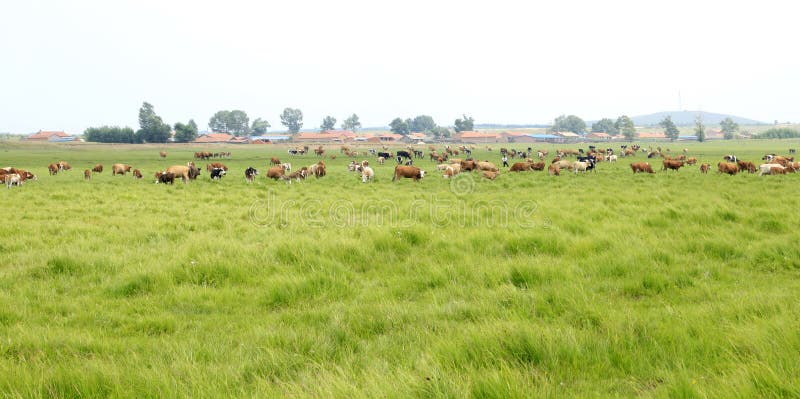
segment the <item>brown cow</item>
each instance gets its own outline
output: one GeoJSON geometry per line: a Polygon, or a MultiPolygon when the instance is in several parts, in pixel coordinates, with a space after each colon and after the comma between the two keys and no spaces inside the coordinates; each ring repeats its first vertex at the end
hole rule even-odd
{"type": "Polygon", "coordinates": [[[691,157],[687,159],[686,162],[687,165],[695,165],[697,162],[697,158],[695,157],[691,157]]]}
{"type": "Polygon", "coordinates": [[[537,162],[535,162],[531,163],[531,169],[535,171],[543,171],[545,167],[545,162],[541,161],[537,162]]]}
{"type": "Polygon", "coordinates": [[[549,175],[553,175],[556,176],[560,175],[560,169],[561,169],[558,164],[551,164],[550,166],[549,164],[548,171],[549,175]]]}
{"type": "Polygon", "coordinates": [[[285,169],[281,166],[274,166],[269,168],[267,174],[267,178],[271,178],[275,180],[276,180],[280,179],[285,173],[285,169]]]}
{"type": "Polygon", "coordinates": [[[700,165],[700,172],[704,174],[707,174],[710,168],[710,164],[706,163],[704,163],[700,165]]]}
{"type": "MultiPolygon", "coordinates": [[[[416,182],[420,179],[424,178],[425,171],[417,167],[412,166],[396,165],[392,181],[395,181],[402,178],[412,178],[416,182]]],[[[464,167],[462,163],[462,169],[464,167]]]]}
{"type": "Polygon", "coordinates": [[[199,173],[198,169],[193,167],[181,165],[174,165],[167,168],[164,173],[172,174],[174,178],[180,177],[184,183],[187,183],[190,179],[194,179],[199,173]]]}
{"type": "Polygon", "coordinates": [[[174,184],[174,180],[175,176],[173,173],[167,172],[157,172],[155,176],[156,176],[156,184],[162,183],[165,184],[170,184],[170,185],[174,184]]]}
{"type": "Polygon", "coordinates": [[[461,161],[461,167],[462,171],[471,171],[477,168],[477,165],[475,161],[470,160],[468,161],[461,161]]]}
{"type": "Polygon", "coordinates": [[[63,171],[70,170],[71,170],[71,168],[70,164],[65,161],[59,161],[58,164],[59,170],[63,171]]]}
{"type": "Polygon", "coordinates": [[[167,154],[165,151],[161,151],[160,153],[159,151],[159,156],[162,158],[166,158],[167,154]]]}
{"type": "Polygon", "coordinates": [[[477,168],[482,171],[486,171],[497,172],[498,168],[492,163],[487,161],[478,161],[476,164],[477,168]]]}
{"type": "Polygon", "coordinates": [[[114,176],[118,174],[125,175],[126,173],[131,171],[131,165],[121,164],[117,163],[119,164],[113,164],[112,167],[112,176],[114,176]]]}
{"type": "Polygon", "coordinates": [[[654,172],[651,166],[648,162],[635,162],[630,164],[632,170],[634,174],[637,173],[654,173],[654,172]]]}
{"type": "Polygon", "coordinates": [[[662,171],[664,171],[668,170],[668,169],[677,171],[678,170],[685,165],[683,161],[666,159],[662,162],[662,171]]]}
{"type": "Polygon", "coordinates": [[[89,180],[91,177],[91,171],[88,169],[87,168],[84,172],[84,176],[85,180],[89,180]]]}
{"type": "Polygon", "coordinates": [[[224,169],[227,173],[228,169],[229,168],[225,165],[221,163],[217,162],[213,162],[211,163],[206,165],[207,172],[211,172],[214,168],[224,169]]]}
{"type": "Polygon", "coordinates": [[[134,169],[132,173],[135,180],[136,179],[142,179],[143,176],[142,175],[140,170],[136,169],[134,169]]]}
{"type": "Polygon", "coordinates": [[[281,164],[281,160],[275,157],[271,157],[270,164],[273,165],[277,165],[281,164]]]}
{"type": "Polygon", "coordinates": [[[490,171],[487,170],[483,171],[483,177],[488,179],[490,180],[494,180],[499,174],[499,172],[495,171],[490,171]]]}
{"type": "Polygon", "coordinates": [[[511,172],[531,171],[533,170],[531,164],[532,163],[524,162],[518,162],[513,164],[512,164],[509,170],[511,172]]]}
{"type": "Polygon", "coordinates": [[[49,165],[48,166],[48,170],[50,175],[55,175],[58,173],[59,169],[59,168],[57,164],[51,164],[49,165]]]}
{"type": "Polygon", "coordinates": [[[92,172],[102,173],[103,169],[103,165],[101,164],[97,164],[92,168],[92,172]]]}
{"type": "Polygon", "coordinates": [[[739,169],[738,170],[738,165],[734,163],[727,163],[729,162],[721,163],[722,162],[718,163],[718,173],[725,173],[731,175],[735,175],[738,173],[739,169]]]}
{"type": "Polygon", "coordinates": [[[774,167],[770,168],[770,173],[771,175],[782,174],[786,174],[786,168],[784,167],[774,167]]]}
{"type": "Polygon", "coordinates": [[[737,160],[736,163],[740,173],[746,171],[750,173],[755,173],[757,168],[756,167],[753,162],[737,160]]]}

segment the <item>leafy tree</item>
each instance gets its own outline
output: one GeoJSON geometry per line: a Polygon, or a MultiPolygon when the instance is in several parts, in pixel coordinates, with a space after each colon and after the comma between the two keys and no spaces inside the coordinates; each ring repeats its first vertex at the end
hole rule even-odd
{"type": "Polygon", "coordinates": [[[184,143],[192,141],[197,138],[198,134],[198,127],[194,120],[190,119],[188,123],[184,124],[179,122],[174,125],[174,129],[175,133],[174,138],[176,142],[180,142],[184,143]]]}
{"type": "Polygon", "coordinates": [[[622,114],[615,123],[615,127],[628,141],[632,141],[636,136],[637,138],[637,133],[633,121],[627,116],[622,114]]]}
{"type": "Polygon", "coordinates": [[[230,111],[225,110],[221,110],[216,112],[209,120],[209,127],[213,132],[220,133],[229,133],[230,129],[228,126],[228,122],[230,119],[230,111]]]}
{"type": "Polygon", "coordinates": [[[87,128],[84,132],[84,139],[89,142],[116,143],[136,143],[136,138],[135,133],[132,128],[128,127],[108,126],[103,126],[101,127],[93,127],[87,128]]]}
{"type": "Polygon", "coordinates": [[[228,117],[227,126],[229,128],[230,132],[236,135],[245,135],[250,133],[250,129],[249,118],[245,112],[240,110],[234,110],[229,113],[228,117]]]}
{"type": "Polygon", "coordinates": [[[404,120],[400,118],[396,118],[391,121],[389,125],[393,133],[398,134],[405,135],[410,132],[409,128],[409,124],[404,120]]]}
{"type": "Polygon", "coordinates": [[[321,125],[320,126],[320,131],[324,131],[333,130],[335,129],[337,119],[331,116],[326,116],[323,120],[321,125]]]}
{"type": "Polygon", "coordinates": [[[432,117],[427,115],[419,115],[414,118],[409,125],[410,131],[415,132],[431,132],[437,126],[432,117]]]}
{"type": "Polygon", "coordinates": [[[362,126],[359,120],[359,118],[355,113],[343,121],[342,126],[343,130],[350,130],[354,132],[362,126]]]}
{"type": "Polygon", "coordinates": [[[734,138],[735,132],[739,129],[739,125],[735,122],[729,117],[727,117],[722,121],[720,122],[721,132],[722,130],[724,139],[729,140],[734,138]]]}
{"type": "Polygon", "coordinates": [[[705,140],[705,126],[702,119],[702,114],[698,114],[695,119],[695,127],[694,131],[698,141],[700,142],[704,142],[705,140]]]}
{"type": "Polygon", "coordinates": [[[457,118],[454,123],[454,128],[455,132],[470,131],[474,130],[474,120],[472,117],[468,117],[462,114],[463,118],[457,118]]]}
{"type": "Polygon", "coordinates": [[[429,131],[435,138],[439,139],[443,138],[447,138],[451,136],[451,133],[449,129],[444,127],[437,126],[435,127],[429,131]]]}
{"type": "Polygon", "coordinates": [[[574,115],[564,116],[566,115],[561,115],[555,119],[554,123],[551,129],[555,132],[568,131],[580,134],[584,133],[586,128],[586,123],[580,118],[574,115]]]}
{"type": "Polygon", "coordinates": [[[209,121],[209,126],[213,132],[222,133],[229,133],[237,135],[242,135],[250,133],[249,118],[245,112],[240,110],[236,110],[230,111],[226,110],[222,110],[215,113],[209,121]]]}
{"type": "Polygon", "coordinates": [[[291,134],[295,134],[299,131],[303,124],[303,115],[300,109],[285,108],[283,112],[280,116],[281,122],[284,126],[286,126],[291,134]]]}
{"type": "Polygon", "coordinates": [[[252,123],[251,130],[254,134],[259,135],[263,135],[267,133],[267,131],[271,126],[269,122],[260,118],[256,118],[252,123]]]}
{"type": "Polygon", "coordinates": [[[604,118],[592,124],[591,131],[594,132],[603,132],[613,136],[619,135],[619,130],[616,126],[614,121],[609,118],[604,118]]]}
{"type": "Polygon", "coordinates": [[[136,133],[136,142],[157,142],[164,143],[169,139],[171,132],[171,126],[163,122],[162,118],[155,113],[154,107],[145,101],[139,111],[139,117],[140,129],[136,133]]]}
{"type": "Polygon", "coordinates": [[[659,126],[661,126],[665,131],[665,136],[674,142],[679,136],[679,131],[674,123],[671,118],[671,115],[667,115],[663,120],[659,122],[659,126]]]}

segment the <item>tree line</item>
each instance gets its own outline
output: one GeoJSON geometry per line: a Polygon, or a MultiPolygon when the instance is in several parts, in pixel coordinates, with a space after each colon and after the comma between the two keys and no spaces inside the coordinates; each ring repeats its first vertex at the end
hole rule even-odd
{"type": "MultiPolygon", "coordinates": [[[[186,123],[179,122],[172,125],[165,123],[161,117],[156,114],[152,104],[145,101],[139,110],[139,129],[135,131],[129,127],[110,126],[92,127],[85,130],[84,137],[86,141],[113,143],[164,143],[173,138],[175,142],[191,142],[198,137],[198,125],[192,118],[186,123]]],[[[257,118],[251,122],[246,112],[239,110],[219,110],[209,120],[208,126],[212,132],[238,135],[265,135],[271,126],[267,119],[257,118]]],[[[419,115],[413,118],[395,118],[388,124],[393,133],[404,135],[414,132],[420,132],[431,135],[438,139],[451,137],[452,133],[449,127],[439,126],[430,115],[419,115]]],[[[623,115],[613,120],[607,117],[591,124],[591,132],[602,132],[614,136],[621,135],[630,142],[638,136],[632,118],[623,115]]],[[[575,115],[561,115],[557,117],[549,130],[553,132],[569,131],[579,134],[585,134],[587,129],[586,121],[575,115]]],[[[290,134],[297,134],[303,126],[303,115],[302,110],[288,107],[279,115],[281,124],[285,126],[290,134]]],[[[676,140],[681,134],[668,114],[659,124],[664,130],[667,139],[676,140]]],[[[474,118],[466,115],[454,120],[453,129],[456,133],[474,130],[474,118]]],[[[733,139],[739,127],[730,117],[719,123],[725,139],[733,139]]],[[[356,131],[363,127],[356,113],[344,119],[340,126],[344,130],[356,131]]],[[[694,132],[698,141],[705,141],[705,126],[702,120],[702,115],[698,115],[695,124],[694,132]]],[[[319,127],[320,131],[334,130],[338,119],[325,115],[319,127]]],[[[787,133],[770,133],[776,136],[787,133]]]]}

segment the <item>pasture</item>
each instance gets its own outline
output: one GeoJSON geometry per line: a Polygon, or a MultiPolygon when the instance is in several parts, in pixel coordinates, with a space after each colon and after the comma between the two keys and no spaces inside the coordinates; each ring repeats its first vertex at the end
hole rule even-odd
{"type": "MultiPolygon", "coordinates": [[[[414,161],[429,173],[422,181],[391,181],[392,159],[379,166],[373,157],[361,155],[375,170],[375,182],[363,185],[336,146],[327,146],[327,176],[289,185],[264,178],[271,156],[293,164],[293,170],[320,159],[312,154],[289,158],[285,146],[29,145],[0,141],[0,164],[32,170],[39,180],[1,191],[5,208],[0,233],[0,397],[546,397],[800,397],[800,247],[798,243],[800,175],[717,174],[716,165],[728,152],[758,164],[767,151],[783,154],[798,141],[755,141],[659,144],[677,154],[681,148],[712,166],[711,174],[701,175],[697,165],[662,173],[660,159],[649,159],[657,173],[632,175],[629,163],[646,160],[643,154],[597,165],[597,173],[550,175],[544,172],[503,173],[493,182],[470,173],[446,181],[428,159],[414,161]],[[231,151],[228,177],[212,182],[204,168],[197,182],[153,185],[153,173],[170,165],[185,165],[195,151],[231,151]],[[111,175],[111,163],[123,162],[141,170],[145,179],[111,175]],[[74,169],[49,177],[46,166],[63,159],[74,169]],[[85,182],[82,171],[102,162],[106,170],[85,182]],[[247,185],[242,172],[250,165],[260,170],[255,182],[247,185]]],[[[500,165],[499,143],[491,153],[479,144],[474,156],[500,165]]],[[[585,145],[506,144],[510,148],[543,148],[551,150],[585,145]]]]}

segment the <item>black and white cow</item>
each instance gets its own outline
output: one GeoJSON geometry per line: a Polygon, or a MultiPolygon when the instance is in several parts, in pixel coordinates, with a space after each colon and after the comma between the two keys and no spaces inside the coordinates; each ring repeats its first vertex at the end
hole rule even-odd
{"type": "Polygon", "coordinates": [[[253,167],[249,167],[244,171],[246,180],[248,183],[254,181],[256,175],[257,176],[258,175],[258,171],[254,168],[253,167]]]}
{"type": "Polygon", "coordinates": [[[723,159],[729,162],[733,162],[734,163],[738,161],[738,159],[735,155],[731,154],[730,154],[723,156],[723,159]]]}
{"type": "Polygon", "coordinates": [[[393,157],[391,153],[387,152],[378,152],[377,155],[378,157],[382,157],[385,159],[389,159],[393,157]]]}
{"type": "Polygon", "coordinates": [[[222,178],[222,177],[226,175],[226,171],[222,168],[213,168],[210,174],[211,181],[212,180],[218,180],[222,178]]]}

